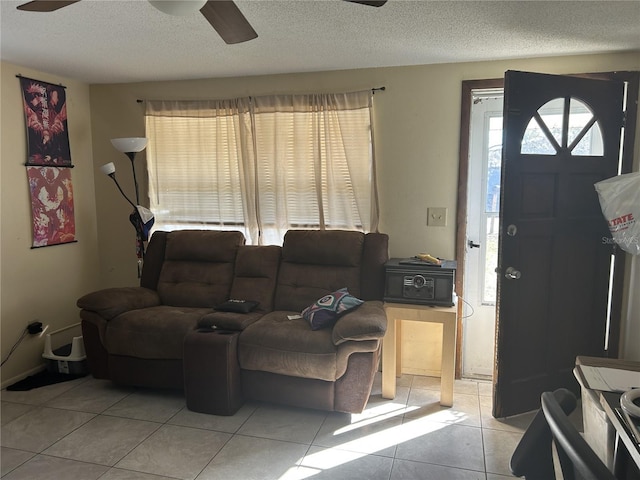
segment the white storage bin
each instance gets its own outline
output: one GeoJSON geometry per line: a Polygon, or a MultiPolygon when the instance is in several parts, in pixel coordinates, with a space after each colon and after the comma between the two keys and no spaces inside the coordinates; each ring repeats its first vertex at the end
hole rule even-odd
{"type": "Polygon", "coordinates": [[[47,334],[45,338],[45,345],[43,357],[46,361],[48,371],[73,375],[85,375],[88,371],[86,361],[86,355],[82,336],[73,337],[71,344],[66,344],[52,351],[51,334],[47,334]]]}

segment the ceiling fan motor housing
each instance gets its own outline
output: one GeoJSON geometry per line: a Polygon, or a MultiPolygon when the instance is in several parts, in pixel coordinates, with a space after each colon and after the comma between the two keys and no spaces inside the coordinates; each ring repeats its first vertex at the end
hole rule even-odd
{"type": "Polygon", "coordinates": [[[150,4],[159,10],[167,14],[179,16],[188,15],[198,11],[206,4],[207,0],[148,0],[150,4]]]}

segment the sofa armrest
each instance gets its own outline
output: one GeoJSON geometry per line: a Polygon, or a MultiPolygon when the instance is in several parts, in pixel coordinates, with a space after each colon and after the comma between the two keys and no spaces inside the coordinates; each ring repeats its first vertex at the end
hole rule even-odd
{"type": "Polygon", "coordinates": [[[90,293],[77,300],[77,306],[82,309],[91,311],[97,313],[106,320],[111,320],[123,312],[160,305],[160,299],[156,291],[142,287],[121,287],[119,288],[109,288],[90,293]]]}
{"type": "Polygon", "coordinates": [[[336,346],[348,341],[359,341],[380,339],[384,336],[387,326],[387,318],[381,301],[365,301],[362,305],[353,311],[346,314],[339,318],[332,330],[332,341],[336,346]]]}

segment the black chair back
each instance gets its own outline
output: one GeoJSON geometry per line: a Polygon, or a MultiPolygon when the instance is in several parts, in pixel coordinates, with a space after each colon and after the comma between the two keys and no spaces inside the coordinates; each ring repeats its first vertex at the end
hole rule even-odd
{"type": "MultiPolygon", "coordinates": [[[[510,464],[511,471],[515,476],[523,477],[527,480],[547,480],[555,478],[555,473],[552,449],[552,434],[543,412],[539,410],[524,434],[511,457],[510,464]]],[[[571,414],[575,409],[577,404],[575,396],[562,388],[553,393],[562,411],[567,415],[571,414]]],[[[562,462],[567,461],[561,457],[562,462]]]]}
{"type": "MultiPolygon", "coordinates": [[[[600,459],[576,429],[567,416],[557,399],[556,392],[544,392],[541,397],[542,409],[556,445],[560,459],[564,480],[616,480],[613,474],[600,459]]],[[[570,396],[574,398],[572,393],[565,389],[560,389],[562,396],[570,396]]]]}

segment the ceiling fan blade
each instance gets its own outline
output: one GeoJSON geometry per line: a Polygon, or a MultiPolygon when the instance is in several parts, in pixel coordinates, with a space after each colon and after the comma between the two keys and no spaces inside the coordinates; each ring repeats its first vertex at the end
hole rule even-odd
{"type": "Polygon", "coordinates": [[[344,0],[353,3],[376,7],[380,7],[384,5],[387,1],[388,0],[344,0]]]}
{"type": "Polygon", "coordinates": [[[257,34],[233,1],[229,0],[208,0],[206,4],[199,10],[227,44],[232,44],[244,42],[252,39],[257,38],[257,34]]]}
{"type": "Polygon", "coordinates": [[[17,9],[19,10],[35,12],[51,12],[67,6],[78,2],[79,0],[34,0],[18,6],[17,9]]]}

